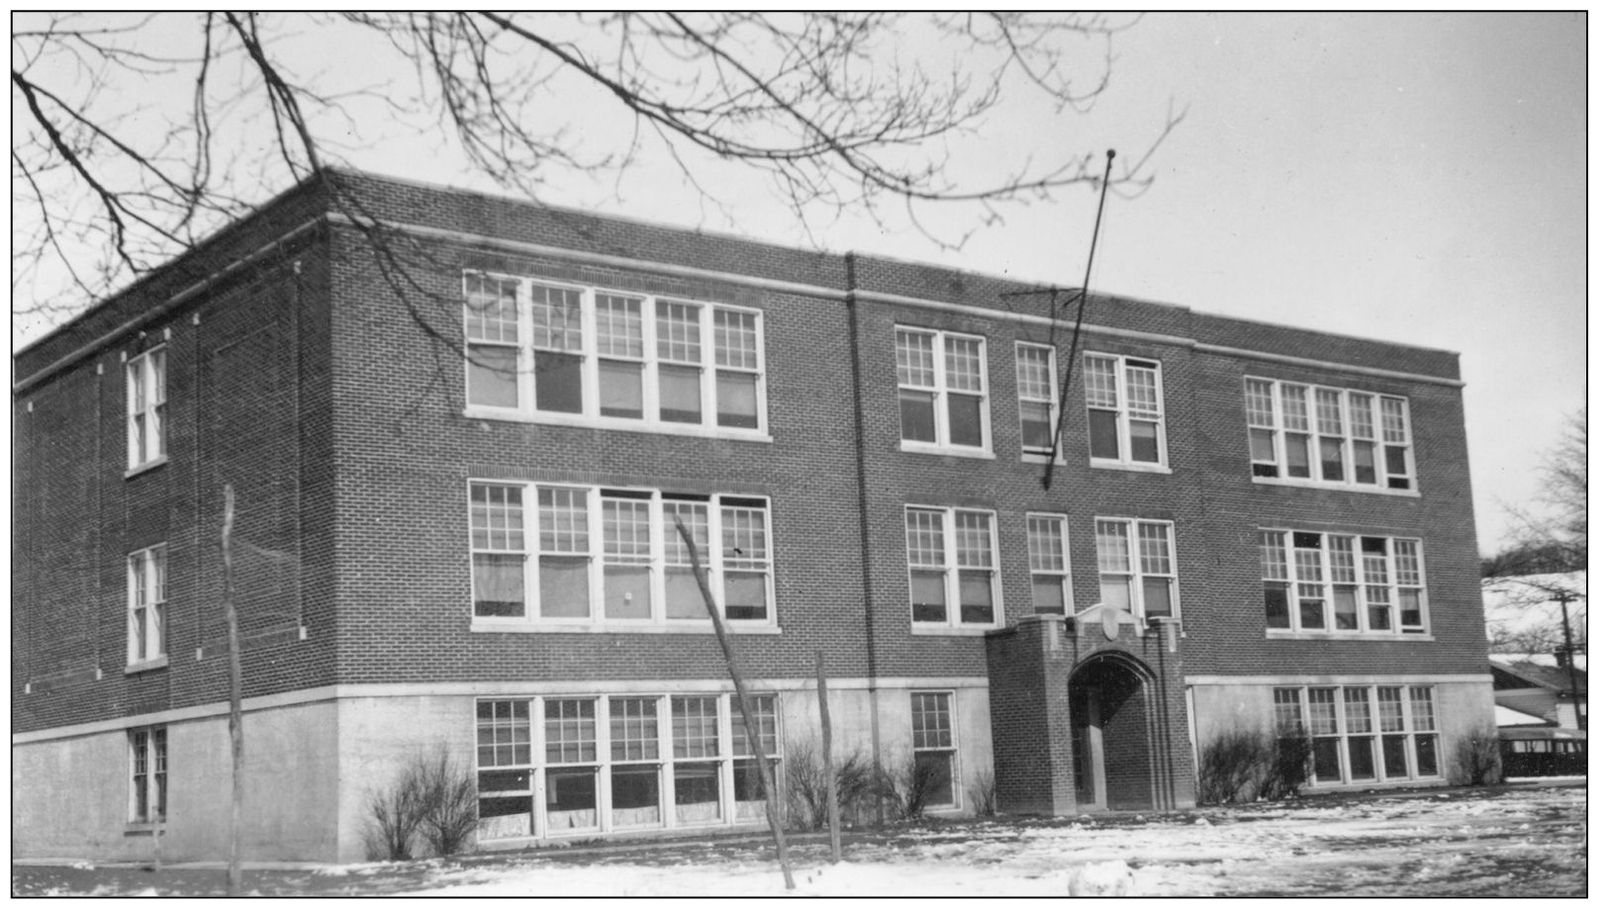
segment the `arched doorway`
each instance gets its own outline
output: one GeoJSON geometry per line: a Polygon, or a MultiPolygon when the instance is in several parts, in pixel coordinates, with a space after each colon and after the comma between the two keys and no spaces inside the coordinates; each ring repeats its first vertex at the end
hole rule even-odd
{"type": "Polygon", "coordinates": [[[1153,676],[1143,664],[1127,655],[1112,653],[1095,655],[1075,669],[1068,680],[1076,799],[1079,810],[1126,809],[1150,809],[1156,807],[1154,792],[1155,765],[1153,676]]]}

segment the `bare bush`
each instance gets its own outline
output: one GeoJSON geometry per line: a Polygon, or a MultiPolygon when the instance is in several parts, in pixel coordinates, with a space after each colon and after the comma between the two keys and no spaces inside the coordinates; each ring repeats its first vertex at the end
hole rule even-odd
{"type": "Polygon", "coordinates": [[[1200,804],[1226,804],[1238,801],[1275,800],[1295,795],[1307,779],[1311,744],[1305,736],[1296,734],[1273,738],[1258,730],[1235,728],[1216,736],[1201,749],[1198,773],[1197,799],[1200,804]]]}
{"type": "Polygon", "coordinates": [[[967,788],[967,796],[975,815],[981,817],[991,817],[997,815],[997,786],[994,773],[990,770],[980,771],[974,774],[967,788]]]}
{"type": "Polygon", "coordinates": [[[1302,734],[1285,734],[1273,739],[1271,747],[1271,769],[1264,775],[1257,795],[1258,799],[1275,800],[1296,796],[1309,777],[1312,746],[1309,737],[1302,734]]]}
{"type": "Polygon", "coordinates": [[[391,784],[370,791],[367,797],[368,824],[363,831],[367,857],[371,860],[398,861],[411,859],[413,839],[422,818],[421,804],[423,791],[418,784],[419,777],[412,769],[405,769],[391,784]]]}
{"type": "Polygon", "coordinates": [[[893,769],[891,783],[896,795],[896,803],[900,816],[905,819],[917,820],[923,817],[932,797],[948,780],[947,770],[932,760],[924,760],[911,754],[893,769]]]}
{"type": "Polygon", "coordinates": [[[1458,742],[1455,753],[1451,779],[1457,785],[1486,785],[1499,783],[1502,778],[1502,768],[1499,739],[1496,733],[1488,729],[1480,729],[1463,736],[1458,742]]]}
{"type": "Polygon", "coordinates": [[[369,791],[368,800],[368,824],[364,832],[366,854],[372,860],[409,860],[419,845],[432,856],[455,855],[467,849],[472,841],[477,821],[477,790],[473,772],[457,763],[444,746],[429,752],[415,752],[389,785],[369,791]]]}
{"type": "MultiPolygon", "coordinates": [[[[825,828],[828,818],[824,763],[811,739],[789,743],[787,751],[787,809],[793,828],[818,831],[825,828]]],[[[855,751],[836,764],[836,790],[839,812],[849,825],[871,823],[879,817],[878,803],[896,798],[889,779],[862,751],[855,751]]]]}

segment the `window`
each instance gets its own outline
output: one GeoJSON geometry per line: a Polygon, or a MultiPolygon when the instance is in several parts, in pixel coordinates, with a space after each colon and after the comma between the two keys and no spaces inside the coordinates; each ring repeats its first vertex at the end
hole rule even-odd
{"type": "Polygon", "coordinates": [[[896,352],[901,420],[901,436],[906,448],[942,448],[986,451],[991,447],[987,399],[985,342],[979,337],[902,327],[896,330],[896,352]]]}
{"type": "Polygon", "coordinates": [[[979,510],[906,507],[906,535],[913,623],[934,625],[992,627],[997,621],[995,601],[999,598],[994,513],[979,510]]]}
{"type": "Polygon", "coordinates": [[[1262,568],[1265,610],[1269,629],[1311,633],[1420,634],[1428,631],[1419,542],[1409,539],[1293,531],[1262,530],[1258,542],[1262,568]]]}
{"type": "Polygon", "coordinates": [[[1172,526],[1170,522],[1129,519],[1098,519],[1096,523],[1096,550],[1100,575],[1101,603],[1145,617],[1172,617],[1177,615],[1177,590],[1175,558],[1173,552],[1172,526]]]}
{"type": "Polygon", "coordinates": [[[166,544],[144,549],[128,555],[128,663],[132,664],[156,660],[166,654],[165,590],[166,586],[166,544]]]}
{"type": "Polygon", "coordinates": [[[1274,689],[1275,718],[1280,734],[1309,734],[1312,743],[1311,778],[1316,783],[1361,783],[1429,778],[1439,775],[1438,733],[1435,723],[1433,689],[1429,686],[1347,686],[1339,687],[1290,687],[1274,689]]]}
{"type": "Polygon", "coordinates": [[[160,823],[165,821],[167,810],[167,747],[165,726],[131,729],[128,734],[130,757],[130,823],[160,823]]]}
{"type": "Polygon", "coordinates": [[[636,425],[672,432],[730,430],[758,433],[765,431],[762,315],[757,311],[693,301],[667,299],[476,273],[464,274],[467,401],[474,415],[509,413],[544,422],[601,424],[618,427],[636,425]]]}
{"type": "Polygon", "coordinates": [[[1056,383],[1055,351],[1054,347],[1017,342],[1016,347],[1017,385],[1023,452],[1046,456],[1054,454],[1054,437],[1058,416],[1058,391],[1056,383]]]}
{"type": "Polygon", "coordinates": [[[1029,569],[1031,577],[1034,613],[1062,615],[1071,612],[1069,583],[1068,552],[1066,518],[1060,515],[1028,514],[1027,520],[1029,569]]]}
{"type": "Polygon", "coordinates": [[[1160,367],[1158,362],[1127,357],[1084,353],[1085,398],[1088,412],[1090,455],[1092,460],[1129,465],[1166,466],[1166,452],[1160,367]]]}
{"type": "Polygon", "coordinates": [[[128,465],[130,469],[162,460],[166,455],[165,429],[166,377],[165,371],[166,347],[158,347],[127,360],[126,368],[128,427],[127,431],[128,465]]]}
{"type": "Polygon", "coordinates": [[[678,516],[693,534],[709,587],[726,620],[740,624],[773,623],[768,501],[740,496],[671,494],[655,491],[475,481],[469,487],[473,614],[483,624],[510,623],[665,626],[709,620],[687,550],[674,524],[678,516]],[[722,546],[712,551],[710,544],[717,537],[722,546]]]}
{"type": "Polygon", "coordinates": [[[927,792],[926,803],[933,807],[953,807],[956,803],[954,788],[954,761],[956,749],[951,721],[951,695],[946,692],[914,692],[911,696],[912,744],[915,769],[915,780],[924,783],[927,792]]]}
{"type": "MultiPolygon", "coordinates": [[[[755,759],[750,753],[736,699],[731,695],[624,694],[603,696],[489,699],[475,701],[479,838],[484,840],[590,834],[672,826],[726,825],[763,819],[764,801],[755,759]]],[[[751,695],[765,755],[773,767],[779,764],[779,728],[774,695],[751,695]]]]}
{"type": "Polygon", "coordinates": [[[1257,378],[1245,378],[1245,403],[1254,478],[1289,479],[1356,488],[1413,490],[1414,484],[1407,402],[1405,398],[1257,378]]]}

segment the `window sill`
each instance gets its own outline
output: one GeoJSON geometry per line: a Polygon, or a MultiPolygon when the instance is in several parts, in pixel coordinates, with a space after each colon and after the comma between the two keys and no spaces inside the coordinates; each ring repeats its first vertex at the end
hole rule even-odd
{"type": "Polygon", "coordinates": [[[464,408],[463,415],[467,418],[594,429],[748,441],[766,443],[774,442],[771,436],[758,430],[664,422],[650,422],[631,419],[595,417],[554,413],[532,412],[471,405],[464,408]]]}
{"type": "MultiPolygon", "coordinates": [[[[1047,453],[1043,453],[1028,451],[1024,451],[1021,456],[1021,461],[1038,465],[1043,464],[1050,459],[1047,453]]],[[[1057,455],[1053,460],[1053,465],[1065,465],[1066,461],[1063,456],[1057,455]]]]}
{"type": "Polygon", "coordinates": [[[1169,466],[1156,464],[1124,462],[1113,460],[1090,458],[1089,463],[1090,467],[1096,469],[1161,474],[1171,475],[1173,471],[1169,466]]]}
{"type": "Polygon", "coordinates": [[[125,675],[150,671],[165,668],[169,665],[169,658],[165,654],[155,658],[139,661],[126,665],[123,671],[125,675]]]}
{"type": "Polygon", "coordinates": [[[131,467],[125,471],[124,477],[127,479],[153,470],[168,463],[168,457],[164,455],[131,467]]]}
{"type": "Polygon", "coordinates": [[[960,447],[921,443],[917,441],[900,440],[900,450],[904,452],[943,456],[980,459],[995,459],[996,457],[989,448],[960,447]]]}
{"type": "MultiPolygon", "coordinates": [[[[579,624],[475,621],[470,624],[470,633],[485,633],[588,634],[714,634],[713,624],[705,622],[689,622],[685,624],[579,624]]],[[[781,635],[780,626],[737,624],[727,622],[726,629],[733,634],[762,635],[781,635]]]]}
{"type": "Polygon", "coordinates": [[[1328,641],[1356,642],[1360,641],[1403,642],[1431,642],[1435,640],[1433,635],[1428,633],[1414,633],[1410,634],[1374,632],[1336,632],[1302,631],[1269,628],[1265,630],[1265,637],[1269,640],[1328,641]]]}
{"type": "Polygon", "coordinates": [[[1271,486],[1279,486],[1403,497],[1420,498],[1422,493],[1414,489],[1408,490],[1316,480],[1251,476],[1252,483],[1271,486]]]}
{"type": "Polygon", "coordinates": [[[159,833],[165,833],[166,828],[164,823],[129,822],[125,827],[123,834],[126,837],[153,836],[159,833]]]}
{"type": "Polygon", "coordinates": [[[987,633],[1003,627],[997,624],[978,624],[962,626],[939,625],[934,623],[930,624],[912,623],[911,629],[912,635],[935,636],[982,637],[987,633]]]}

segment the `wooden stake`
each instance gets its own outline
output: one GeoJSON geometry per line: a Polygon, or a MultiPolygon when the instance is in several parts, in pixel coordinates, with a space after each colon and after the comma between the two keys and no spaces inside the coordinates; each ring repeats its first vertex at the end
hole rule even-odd
{"type": "Polygon", "coordinates": [[[770,762],[762,747],[758,723],[754,718],[745,685],[739,673],[721,615],[709,589],[693,536],[680,517],[676,515],[674,520],[676,528],[688,552],[694,577],[715,629],[715,633],[734,685],[751,752],[757,760],[766,806],[766,812],[787,891],[795,888],[790,868],[784,831],[780,819],[770,762]]]}
{"type": "Polygon", "coordinates": [[[228,645],[229,675],[229,714],[228,729],[231,743],[232,779],[229,859],[227,871],[227,888],[229,897],[242,896],[240,848],[244,753],[241,704],[242,684],[238,620],[233,597],[232,537],[235,511],[235,500],[233,486],[227,483],[224,487],[224,518],[222,531],[223,593],[228,645]]]}
{"type": "Polygon", "coordinates": [[[823,652],[816,650],[816,673],[821,725],[827,809],[832,863],[841,862],[841,831],[836,772],[833,754],[831,722],[829,711],[826,676],[823,652]]]}

